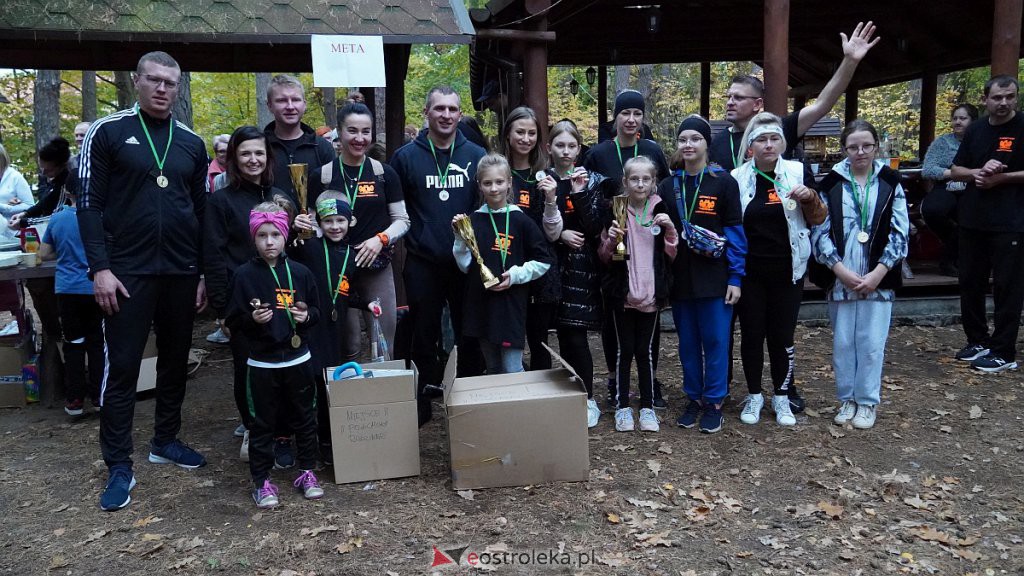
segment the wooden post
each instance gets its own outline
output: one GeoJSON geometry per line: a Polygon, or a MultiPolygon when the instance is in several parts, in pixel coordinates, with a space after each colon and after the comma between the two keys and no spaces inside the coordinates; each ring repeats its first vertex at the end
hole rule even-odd
{"type": "Polygon", "coordinates": [[[598,66],[598,127],[608,121],[608,70],[606,65],[598,66]]]}
{"type": "Polygon", "coordinates": [[[848,124],[858,117],[858,98],[859,92],[855,89],[848,89],[846,93],[844,123],[848,124]]]}
{"type": "MultiPolygon", "coordinates": [[[[540,124],[539,128],[538,141],[542,142],[546,140],[547,129],[550,122],[549,114],[547,88],[547,44],[542,41],[525,42],[523,63],[524,67],[524,98],[526,102],[535,112],[540,124]]],[[[551,0],[526,0],[525,5],[526,11],[532,15],[543,14],[551,5],[551,0]]],[[[547,18],[543,15],[535,18],[534,31],[539,32],[547,32],[547,18]]]]}
{"type": "Polygon", "coordinates": [[[1017,78],[1018,74],[1018,61],[1020,52],[1021,38],[1022,8],[1024,8],[1024,0],[995,0],[993,23],[991,76],[1006,75],[1017,78]]]}
{"type": "Polygon", "coordinates": [[[764,33],[764,81],[765,87],[764,102],[765,110],[783,116],[787,110],[788,76],[789,0],[765,0],[764,33]]]}
{"type": "Polygon", "coordinates": [[[407,44],[385,44],[386,99],[385,124],[387,157],[390,159],[394,153],[403,143],[404,127],[406,122],[405,113],[405,95],[404,84],[408,68],[411,47],[407,44]]]}
{"type": "MultiPolygon", "coordinates": [[[[373,112],[376,110],[376,95],[373,87],[358,87],[363,96],[365,105],[373,112]]],[[[371,130],[371,137],[376,139],[379,123],[375,115],[374,114],[371,130]]],[[[346,100],[347,98],[347,90],[346,92],[346,100]]]]}
{"type": "Polygon", "coordinates": [[[711,79],[711,62],[700,62],[700,115],[706,119],[710,119],[710,101],[711,79]]]}
{"type": "Polygon", "coordinates": [[[919,142],[918,158],[923,161],[926,152],[935,137],[936,117],[937,83],[938,75],[933,72],[929,72],[922,78],[921,97],[921,108],[919,142]]]}

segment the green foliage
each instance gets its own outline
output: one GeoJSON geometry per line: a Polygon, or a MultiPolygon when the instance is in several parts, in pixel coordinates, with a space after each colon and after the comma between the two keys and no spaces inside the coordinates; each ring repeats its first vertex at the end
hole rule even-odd
{"type": "Polygon", "coordinates": [[[193,122],[195,131],[203,137],[209,147],[215,134],[230,133],[239,126],[257,124],[257,115],[255,91],[255,75],[251,73],[214,74],[210,73],[191,73],[191,88],[193,103],[193,122]]]}
{"type": "Polygon", "coordinates": [[[432,44],[430,45],[416,45],[412,47],[405,85],[405,101],[406,123],[420,126],[423,122],[424,97],[431,88],[438,85],[449,85],[461,96],[463,108],[466,114],[471,112],[469,81],[469,62],[468,47],[464,45],[450,45],[432,44]]]}

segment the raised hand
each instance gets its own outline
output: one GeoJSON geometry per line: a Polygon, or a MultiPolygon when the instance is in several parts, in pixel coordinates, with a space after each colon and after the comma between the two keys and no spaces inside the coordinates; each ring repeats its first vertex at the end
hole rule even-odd
{"type": "Polygon", "coordinates": [[[873,38],[876,28],[871,20],[866,23],[859,22],[849,38],[844,33],[840,33],[844,57],[849,57],[858,62],[863,59],[870,49],[879,42],[880,37],[873,38]]]}

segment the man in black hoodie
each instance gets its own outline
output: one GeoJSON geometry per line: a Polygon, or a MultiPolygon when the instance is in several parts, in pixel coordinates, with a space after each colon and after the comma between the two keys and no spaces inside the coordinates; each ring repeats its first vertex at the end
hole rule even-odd
{"type": "MultiPolygon", "coordinates": [[[[401,180],[411,224],[410,230],[405,239],[408,252],[404,270],[404,280],[409,302],[409,315],[403,322],[410,322],[412,337],[410,356],[419,369],[421,385],[439,385],[443,373],[438,360],[441,331],[441,317],[444,304],[448,304],[457,341],[461,338],[462,307],[466,276],[459,271],[452,252],[454,241],[451,220],[457,214],[471,214],[480,203],[475,176],[477,163],[485,154],[485,150],[466,139],[458,129],[461,116],[460,96],[448,86],[438,86],[428,92],[424,112],[428,125],[427,131],[418,135],[414,141],[398,150],[390,163],[401,180]]],[[[459,375],[469,375],[479,369],[471,364],[480,354],[460,341],[459,375]]],[[[430,417],[429,401],[420,403],[421,423],[430,417]]]]}
{"type": "MultiPolygon", "coordinates": [[[[306,163],[308,172],[333,161],[335,157],[333,146],[328,140],[317,136],[314,130],[301,121],[306,109],[306,102],[304,96],[304,87],[298,79],[290,75],[282,74],[272,77],[267,90],[267,107],[276,119],[264,128],[268,144],[273,148],[274,166],[274,185],[292,196],[297,197],[290,175],[288,164],[306,163]]],[[[308,198],[306,207],[315,212],[315,198],[308,198]]]]}

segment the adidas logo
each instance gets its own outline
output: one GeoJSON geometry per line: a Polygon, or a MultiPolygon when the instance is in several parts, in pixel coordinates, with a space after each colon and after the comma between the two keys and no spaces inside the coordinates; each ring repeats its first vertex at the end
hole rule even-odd
{"type": "Polygon", "coordinates": [[[126,145],[127,144],[133,144],[138,145],[141,143],[134,137],[136,136],[132,136],[125,140],[126,145]]]}

